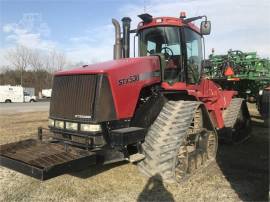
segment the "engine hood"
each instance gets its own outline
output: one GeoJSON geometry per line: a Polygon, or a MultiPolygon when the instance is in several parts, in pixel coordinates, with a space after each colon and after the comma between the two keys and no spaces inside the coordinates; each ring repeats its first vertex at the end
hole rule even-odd
{"type": "MultiPolygon", "coordinates": [[[[149,68],[153,69],[153,67],[159,67],[159,63],[158,65],[156,64],[160,62],[157,56],[146,56],[148,57],[130,58],[125,58],[117,60],[113,60],[94,64],[89,65],[85,65],[80,67],[69,70],[65,70],[56,72],[55,76],[61,75],[65,75],[86,74],[92,74],[109,73],[112,71],[119,70],[125,68],[125,69],[129,69],[129,67],[134,67],[138,68],[143,67],[145,72],[149,68]]],[[[134,71],[136,71],[135,68],[134,71]]]]}
{"type": "MultiPolygon", "coordinates": [[[[138,101],[141,90],[144,88],[161,82],[160,60],[158,56],[146,56],[148,57],[130,58],[110,61],[89,65],[69,70],[61,71],[55,73],[55,81],[60,81],[59,85],[63,87],[59,92],[65,92],[73,98],[75,94],[82,93],[76,96],[81,101],[80,97],[85,97],[87,94],[89,98],[85,98],[85,100],[90,99],[94,100],[97,95],[84,93],[82,92],[83,90],[89,93],[96,91],[94,86],[100,83],[98,79],[96,83],[92,77],[104,77],[109,82],[105,86],[109,86],[101,89],[101,92],[105,91],[106,89],[110,91],[112,95],[115,108],[116,119],[124,119],[132,117],[138,101]],[[67,81],[63,83],[62,78],[73,80],[75,82],[67,81]],[[85,77],[91,77],[92,79],[84,78],[85,77]],[[70,92],[73,88],[74,92],[70,92]]],[[[104,114],[107,111],[100,107],[93,107],[96,109],[102,109],[104,114]]],[[[55,109],[61,109],[62,105],[60,104],[55,107],[55,109]]],[[[74,103],[78,103],[80,102],[75,100],[74,103]]],[[[87,111],[82,109],[81,112],[87,111]]],[[[55,92],[55,96],[59,95],[55,92]]],[[[108,91],[106,95],[110,94],[108,91]]],[[[62,111],[65,111],[67,107],[62,111]]],[[[89,108],[88,111],[91,111],[89,108]]]]}

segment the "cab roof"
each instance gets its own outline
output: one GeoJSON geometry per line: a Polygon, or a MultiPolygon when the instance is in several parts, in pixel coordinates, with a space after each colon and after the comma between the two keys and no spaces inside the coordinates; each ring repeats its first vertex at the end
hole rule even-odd
{"type": "Polygon", "coordinates": [[[180,18],[170,17],[154,17],[156,18],[151,18],[153,19],[149,22],[147,22],[141,21],[138,25],[137,30],[140,31],[147,28],[159,26],[173,26],[184,27],[188,27],[194,31],[200,34],[200,30],[195,24],[190,22],[191,23],[184,23],[184,19],[180,18]]]}

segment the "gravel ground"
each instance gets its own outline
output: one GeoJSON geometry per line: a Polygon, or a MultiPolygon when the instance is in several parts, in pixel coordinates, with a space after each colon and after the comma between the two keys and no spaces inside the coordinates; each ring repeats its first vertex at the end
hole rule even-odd
{"type": "MultiPolygon", "coordinates": [[[[269,128],[264,127],[254,105],[250,105],[250,110],[253,116],[253,137],[246,142],[240,145],[220,145],[217,157],[217,162],[213,163],[205,169],[180,185],[170,184],[165,184],[152,178],[147,178],[138,172],[136,165],[124,162],[103,166],[92,167],[83,171],[64,175],[42,182],[32,178],[2,167],[0,169],[0,201],[106,201],[193,201],[265,201],[268,199],[269,173],[269,128]]],[[[0,115],[0,144],[12,142],[34,136],[38,126],[47,126],[48,112],[27,112],[14,114],[0,115]]]]}

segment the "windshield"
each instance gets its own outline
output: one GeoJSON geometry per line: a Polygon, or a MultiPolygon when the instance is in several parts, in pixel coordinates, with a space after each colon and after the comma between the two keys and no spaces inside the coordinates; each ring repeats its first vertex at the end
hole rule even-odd
{"type": "Polygon", "coordinates": [[[165,57],[166,61],[166,66],[164,72],[164,79],[173,82],[177,81],[182,80],[182,74],[184,70],[181,66],[183,63],[182,59],[181,46],[180,29],[177,27],[171,27],[167,26],[165,27],[155,27],[146,29],[141,31],[139,36],[140,40],[140,50],[139,52],[140,56],[145,56],[159,53],[163,53],[165,57]]]}
{"type": "Polygon", "coordinates": [[[144,56],[152,54],[159,53],[167,54],[176,56],[177,55],[181,55],[180,41],[180,37],[179,28],[175,27],[154,27],[147,29],[143,30],[140,34],[140,56],[144,56]]]}
{"type": "Polygon", "coordinates": [[[198,83],[200,79],[202,60],[202,48],[201,37],[199,34],[188,28],[181,29],[185,39],[185,41],[182,41],[179,27],[165,26],[161,26],[159,27],[153,27],[142,30],[139,33],[139,52],[140,56],[146,56],[160,53],[164,54],[165,58],[164,79],[169,82],[185,81],[189,83],[198,83]],[[184,68],[184,64],[186,64],[186,68],[184,68]],[[180,48],[182,44],[183,49],[180,48]],[[183,56],[183,51],[184,53],[185,56],[183,56]]]}

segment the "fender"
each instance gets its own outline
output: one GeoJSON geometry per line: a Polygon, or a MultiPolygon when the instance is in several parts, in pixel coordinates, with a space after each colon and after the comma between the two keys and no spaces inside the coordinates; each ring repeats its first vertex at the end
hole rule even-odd
{"type": "Polygon", "coordinates": [[[224,123],[222,115],[222,111],[228,107],[233,97],[233,96],[237,95],[237,91],[222,90],[220,86],[216,84],[212,81],[207,79],[202,79],[199,84],[195,85],[191,84],[187,84],[182,82],[178,82],[172,85],[167,84],[169,83],[164,82],[162,83],[162,87],[166,90],[171,91],[175,90],[182,91],[186,91],[188,95],[195,96],[198,101],[202,101],[204,104],[210,115],[211,119],[214,124],[216,128],[222,128],[224,127],[224,123]]]}

